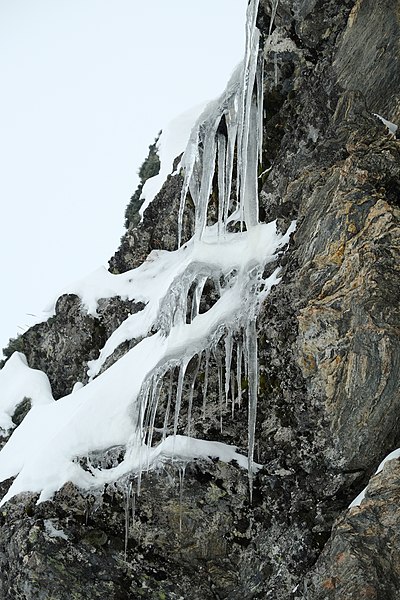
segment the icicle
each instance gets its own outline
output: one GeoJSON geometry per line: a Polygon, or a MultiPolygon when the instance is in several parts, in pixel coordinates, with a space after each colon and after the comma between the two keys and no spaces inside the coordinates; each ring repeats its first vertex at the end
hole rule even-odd
{"type": "Polygon", "coordinates": [[[173,432],[175,437],[177,434],[178,424],[181,406],[184,380],[185,375],[188,362],[187,360],[184,360],[180,366],[178,381],[176,401],[175,407],[174,426],[173,432]]]}
{"type": "Polygon", "coordinates": [[[258,144],[257,135],[250,135],[250,131],[256,132],[258,127],[258,111],[256,101],[254,100],[252,91],[254,87],[256,72],[259,38],[258,30],[252,42],[253,43],[252,54],[256,53],[256,57],[250,62],[249,67],[248,80],[247,84],[249,89],[244,101],[244,111],[241,117],[241,145],[239,149],[240,159],[239,181],[240,185],[240,204],[242,217],[246,224],[247,228],[254,226],[258,223],[258,195],[257,184],[258,166],[257,162],[258,150],[258,144]]]}
{"type": "Polygon", "coordinates": [[[234,418],[235,406],[235,376],[233,370],[231,370],[230,378],[231,380],[231,409],[232,419],[234,418]]]}
{"type": "Polygon", "coordinates": [[[207,347],[205,351],[205,368],[204,375],[203,396],[203,407],[202,411],[203,417],[203,421],[205,418],[205,414],[207,397],[208,385],[209,367],[210,353],[210,349],[207,347]]]}
{"type": "Polygon", "coordinates": [[[155,421],[159,400],[162,383],[162,376],[154,384],[153,382],[151,397],[151,403],[149,407],[148,406],[149,417],[147,429],[147,445],[148,449],[147,456],[147,467],[149,470],[149,458],[152,445],[155,421]]]}
{"type": "Polygon", "coordinates": [[[249,367],[248,358],[248,342],[246,333],[246,329],[245,328],[243,335],[243,350],[242,354],[244,361],[244,376],[247,381],[248,379],[248,371],[249,373],[248,365],[249,367]]]}
{"type": "Polygon", "coordinates": [[[221,236],[224,231],[224,219],[226,200],[225,196],[226,192],[226,138],[224,134],[219,133],[217,138],[218,156],[218,235],[221,236]]]}
{"type": "MultiPolygon", "coordinates": [[[[248,164],[249,152],[249,141],[253,146],[254,142],[250,135],[250,128],[253,99],[252,99],[257,67],[257,63],[260,33],[255,26],[258,8],[259,0],[255,0],[249,4],[247,16],[246,31],[246,50],[243,71],[242,89],[239,118],[238,161],[238,177],[241,221],[245,221],[247,228],[256,225],[258,221],[258,211],[252,210],[252,204],[258,207],[257,196],[249,196],[249,185],[252,186],[251,179],[255,173],[248,171],[253,166],[248,164]]],[[[257,186],[257,170],[255,176],[257,186]]]]}
{"type": "Polygon", "coordinates": [[[239,408],[241,407],[242,393],[242,341],[243,340],[239,339],[237,345],[237,373],[236,371],[237,386],[238,404],[239,408]]]}
{"type": "Polygon", "coordinates": [[[223,220],[224,218],[224,229],[226,232],[230,204],[233,170],[235,154],[235,149],[238,127],[235,107],[232,107],[225,115],[228,135],[226,156],[225,177],[225,204],[223,220]]]}
{"type": "Polygon", "coordinates": [[[145,442],[145,433],[144,422],[150,394],[151,390],[151,384],[152,380],[150,379],[149,381],[145,382],[139,395],[137,401],[138,409],[136,429],[136,443],[140,445],[145,442]]]}
{"type": "MultiPolygon", "coordinates": [[[[192,132],[182,160],[182,165],[184,169],[184,180],[181,192],[179,213],[178,214],[178,248],[181,248],[182,239],[183,217],[185,207],[186,199],[190,186],[194,184],[194,170],[196,162],[199,142],[198,137],[198,129],[195,127],[192,132]]],[[[198,197],[196,193],[194,197],[198,197]]]]}
{"type": "Polygon", "coordinates": [[[128,541],[129,535],[129,527],[130,507],[130,503],[132,487],[132,482],[127,487],[124,493],[125,499],[125,529],[124,552],[124,560],[128,559],[127,558],[128,541]]]}
{"type": "Polygon", "coordinates": [[[230,388],[230,379],[232,357],[233,343],[232,336],[232,332],[228,332],[225,338],[225,401],[226,407],[228,404],[228,399],[230,388]]]}
{"type": "Polygon", "coordinates": [[[189,438],[191,435],[191,426],[192,410],[194,391],[195,385],[200,367],[202,355],[201,352],[198,357],[197,364],[193,376],[191,383],[189,395],[188,408],[188,414],[187,421],[188,419],[187,434],[189,438]]]}
{"type": "Polygon", "coordinates": [[[132,524],[133,526],[135,522],[136,512],[136,493],[134,492],[133,491],[132,495],[131,512],[132,524]]]}
{"type": "Polygon", "coordinates": [[[203,276],[198,279],[193,295],[191,315],[191,323],[197,317],[199,313],[200,303],[204,288],[204,286],[207,280],[207,276],[203,276]]]}
{"type": "Polygon", "coordinates": [[[182,532],[182,528],[183,506],[183,487],[185,472],[185,466],[181,466],[180,468],[179,466],[179,529],[180,535],[182,532]]]}
{"type": "MultiPolygon", "coordinates": [[[[243,213],[247,228],[258,224],[259,211],[258,202],[258,135],[248,137],[246,147],[245,168],[243,173],[242,190],[243,213]]],[[[253,132],[258,132],[258,113],[257,104],[254,98],[251,101],[250,110],[248,116],[248,126],[253,132]]]]}
{"type": "Polygon", "coordinates": [[[174,369],[171,369],[170,372],[169,384],[168,389],[168,394],[167,405],[164,420],[162,437],[162,441],[166,440],[167,434],[169,417],[170,413],[171,404],[172,400],[173,382],[174,369]]]}
{"type": "Polygon", "coordinates": [[[250,495],[250,502],[252,501],[253,483],[253,475],[254,453],[257,406],[258,378],[257,349],[257,339],[256,322],[255,318],[251,318],[248,323],[246,330],[248,377],[248,466],[249,487],[250,495]]]}
{"type": "Polygon", "coordinates": [[[142,453],[142,446],[139,446],[138,451],[138,465],[137,486],[137,493],[138,499],[140,496],[141,489],[142,469],[142,462],[143,458],[142,453]]]}
{"type": "Polygon", "coordinates": [[[212,184],[214,175],[216,158],[216,142],[215,138],[216,128],[215,122],[211,126],[207,121],[204,127],[207,127],[204,142],[204,146],[202,168],[202,173],[200,190],[195,207],[195,233],[194,235],[196,239],[201,239],[203,235],[207,222],[207,214],[208,204],[212,189],[212,184]]]}
{"type": "Polygon", "coordinates": [[[263,142],[263,121],[264,101],[263,103],[264,95],[264,61],[262,52],[259,52],[257,70],[256,74],[257,88],[258,127],[257,129],[258,135],[258,144],[259,154],[258,159],[261,166],[262,164],[263,142]]]}
{"type": "Polygon", "coordinates": [[[218,374],[218,394],[219,402],[220,424],[220,432],[223,433],[223,406],[224,402],[223,383],[223,368],[221,359],[219,355],[218,348],[214,348],[214,356],[216,361],[218,374]]]}

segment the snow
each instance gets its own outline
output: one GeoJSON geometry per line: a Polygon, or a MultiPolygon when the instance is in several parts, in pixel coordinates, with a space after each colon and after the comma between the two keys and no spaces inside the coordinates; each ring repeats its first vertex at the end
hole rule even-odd
{"type": "Polygon", "coordinates": [[[25,356],[21,353],[15,352],[0,371],[0,430],[6,432],[15,427],[12,421],[12,417],[19,404],[26,398],[30,399],[33,406],[46,405],[54,402],[50,384],[48,378],[43,372],[29,368],[25,356]]]}
{"type": "MultiPolygon", "coordinates": [[[[0,375],[0,395],[5,424],[9,426],[11,412],[24,396],[32,397],[32,408],[0,453],[0,480],[15,478],[1,504],[23,491],[39,492],[39,501],[47,500],[68,481],[84,489],[97,489],[126,475],[140,479],[142,471],[156,468],[166,460],[186,460],[213,457],[247,468],[251,499],[253,476],[259,467],[254,461],[255,429],[257,413],[258,373],[256,320],[259,308],[273,286],[279,284],[279,268],[264,280],[264,269],[288,243],[295,222],[283,236],[277,233],[276,223],[262,224],[258,223],[258,163],[262,141],[262,62],[259,55],[259,33],[255,26],[258,0],[251,0],[248,8],[246,54],[243,63],[235,71],[223,95],[205,109],[193,129],[181,163],[185,173],[179,218],[180,230],[188,191],[195,205],[195,232],[193,238],[172,251],[153,251],[141,266],[121,275],[113,275],[103,267],[63,291],[79,295],[84,310],[96,318],[99,299],[117,297],[144,303],[144,309],[128,317],[108,339],[98,358],[88,365],[89,384],[75,384],[72,393],[54,403],[46,376],[28,368],[20,354],[10,359],[0,375]],[[222,431],[222,406],[231,403],[231,415],[242,402],[241,380],[245,376],[248,381],[248,456],[243,456],[229,445],[196,439],[191,436],[191,415],[195,378],[186,382],[186,369],[192,358],[197,360],[197,374],[203,355],[206,362],[203,390],[203,412],[208,402],[208,367],[211,356],[218,355],[217,348],[225,348],[225,358],[218,363],[220,426],[222,431]],[[162,384],[169,378],[169,394],[160,443],[153,445],[154,428],[162,384]],[[93,453],[103,454],[116,447],[126,450],[123,459],[116,467],[93,468],[88,459],[93,453]],[[218,217],[209,223],[208,210],[216,161],[218,165],[218,217]],[[206,280],[213,281],[218,299],[205,313],[199,310],[206,280]],[[122,342],[134,339],[137,344],[105,371],[105,361],[122,342]],[[188,409],[187,436],[178,435],[182,406],[186,403],[188,409]],[[172,377],[178,368],[179,374],[173,415],[169,415],[172,404],[172,377]],[[235,153],[237,156],[237,197],[232,199],[232,174],[235,153]],[[240,223],[240,231],[232,232],[227,225],[240,223]],[[16,378],[20,387],[15,393],[12,383],[16,378]],[[226,132],[219,127],[223,119],[226,132]],[[234,355],[237,363],[231,370],[234,355]],[[39,390],[34,386],[40,377],[39,390]]],[[[167,129],[159,149],[168,158],[175,157],[179,136],[167,129]]],[[[146,198],[149,202],[156,187],[154,180],[148,187],[146,198]]],[[[49,314],[55,311],[54,303],[49,308],[49,314]]]]}
{"type": "MultiPolygon", "coordinates": [[[[122,477],[128,473],[138,471],[141,464],[150,464],[153,468],[165,461],[176,460],[183,461],[188,460],[217,458],[222,461],[228,463],[234,461],[243,469],[247,469],[248,465],[247,458],[237,452],[237,448],[220,442],[208,441],[187,436],[178,435],[174,436],[169,436],[156,447],[150,448],[144,445],[139,453],[135,447],[135,451],[130,450],[122,463],[113,469],[105,470],[92,469],[93,477],[102,483],[111,482],[122,477]]],[[[261,464],[253,463],[253,469],[255,473],[261,468],[261,464]]]]}
{"type": "MultiPolygon", "coordinates": [[[[400,448],[398,448],[390,453],[390,454],[386,456],[380,464],[375,473],[375,475],[381,472],[386,464],[388,462],[392,460],[400,458],[400,448]]],[[[365,496],[368,486],[367,485],[360,493],[351,503],[348,508],[352,508],[360,505],[363,500],[364,500],[365,496]]]]}
{"type": "Polygon", "coordinates": [[[183,153],[187,145],[192,128],[197,119],[206,106],[206,103],[202,103],[177,117],[173,120],[163,129],[160,137],[157,143],[157,148],[160,161],[160,170],[157,176],[152,177],[146,181],[143,187],[141,198],[144,200],[139,212],[142,218],[144,212],[159,192],[168,175],[172,173],[173,169],[173,163],[178,156],[183,153]]]}
{"type": "MultiPolygon", "coordinates": [[[[257,263],[260,268],[273,257],[274,252],[288,242],[290,231],[283,237],[276,233],[275,223],[257,226],[246,232],[228,234],[220,242],[215,227],[207,231],[202,241],[194,240],[174,252],[161,252],[148,265],[153,277],[148,280],[148,269],[143,266],[128,274],[142,292],[148,282],[147,293],[155,296],[147,303],[153,307],[147,314],[146,328],[159,321],[160,329],[151,336],[146,337],[108,369],[84,387],[75,386],[73,393],[57,401],[42,405],[35,403],[22,423],[16,430],[0,454],[0,480],[16,477],[3,502],[19,492],[27,490],[41,492],[41,500],[47,499],[67,481],[71,481],[84,488],[94,488],[100,480],[81,468],[75,459],[94,451],[103,451],[114,446],[127,446],[127,456],[117,474],[125,468],[132,470],[132,458],[144,445],[144,396],[145,384],[155,378],[159,380],[172,366],[185,364],[206,347],[212,347],[221,337],[221,325],[234,330],[235,324],[243,321],[243,305],[250,309],[246,316],[251,317],[258,299],[257,294],[250,297],[252,268],[257,263]],[[187,291],[193,279],[185,277],[188,273],[195,277],[198,272],[190,267],[200,264],[207,265],[210,273],[227,274],[236,269],[238,273],[221,292],[221,298],[205,313],[196,315],[190,324],[185,321],[186,310],[172,319],[166,319],[174,306],[174,283],[182,283],[187,291]],[[160,299],[160,289],[166,290],[164,298],[160,299]],[[166,274],[166,264],[170,267],[166,274]]],[[[167,437],[159,451],[149,448],[146,460],[152,465],[159,455],[168,451],[167,437]]],[[[260,295],[278,282],[277,271],[269,279],[260,282],[260,295]]],[[[125,338],[132,333],[130,317],[122,324],[129,332],[118,331],[125,338]]],[[[174,446],[177,454],[186,446],[180,442],[174,446]]],[[[30,390],[29,379],[18,377],[30,390]]],[[[249,459],[234,457],[240,465],[249,459]]],[[[180,412],[178,408],[175,419],[175,432],[180,412]]],[[[205,453],[210,452],[210,446],[201,446],[205,453]]],[[[231,450],[225,448],[227,453],[218,456],[231,456],[231,450]]],[[[12,402],[4,395],[8,407],[12,402]]],[[[90,287],[93,298],[98,295],[90,287]]],[[[252,456],[249,469],[253,469],[252,456]]],[[[28,395],[24,386],[22,394],[28,395]]],[[[250,440],[254,444],[254,432],[250,440]]],[[[250,371],[256,367],[250,364],[250,371]]]]}
{"type": "MultiPolygon", "coordinates": [[[[163,313],[159,315],[158,308],[171,301],[171,290],[186,281],[186,296],[192,283],[193,273],[198,277],[202,268],[205,275],[226,276],[234,269],[244,268],[252,261],[259,263],[266,257],[272,258],[276,249],[287,242],[288,235],[282,240],[276,235],[275,223],[260,225],[248,233],[228,234],[222,239],[217,237],[215,228],[209,228],[202,241],[192,240],[175,252],[160,252],[157,259],[152,257],[149,270],[142,266],[123,275],[128,283],[124,294],[131,299],[140,300],[146,303],[144,310],[128,317],[114,332],[107,341],[98,359],[90,362],[89,375],[93,377],[98,374],[105,361],[122,342],[146,336],[156,323],[158,317],[162,320],[169,317],[172,313],[171,308],[166,307],[167,316],[163,313]],[[140,295],[134,292],[140,289],[140,295]]],[[[104,288],[96,292],[91,288],[92,297],[90,301],[92,310],[96,311],[96,302],[91,302],[96,297],[104,297],[104,288]]],[[[74,289],[82,298],[83,303],[87,305],[88,299],[83,285],[74,289]]],[[[186,305],[182,310],[182,320],[186,313],[186,305]]],[[[166,322],[162,326],[167,327],[166,322]]]]}
{"type": "Polygon", "coordinates": [[[271,34],[266,42],[264,50],[265,54],[272,52],[279,54],[287,52],[294,52],[298,54],[299,50],[294,42],[291,38],[285,36],[286,31],[282,28],[277,27],[271,34]]]}
{"type": "Polygon", "coordinates": [[[44,520],[45,531],[50,538],[60,538],[68,541],[68,537],[63,530],[56,529],[56,528],[53,523],[52,520],[48,519],[49,520],[44,520]]]}

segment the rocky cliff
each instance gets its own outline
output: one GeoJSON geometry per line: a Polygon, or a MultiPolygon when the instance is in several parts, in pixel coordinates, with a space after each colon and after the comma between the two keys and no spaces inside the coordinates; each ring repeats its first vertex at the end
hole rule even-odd
{"type": "MultiPolygon", "coordinates": [[[[296,219],[296,232],[265,268],[264,278],[279,266],[281,280],[264,299],[257,318],[258,364],[258,402],[255,429],[255,461],[263,466],[254,476],[251,502],[247,473],[235,463],[215,459],[165,462],[162,468],[142,474],[139,491],[135,477],[107,485],[97,494],[67,483],[48,501],[36,505],[37,493],[20,493],[2,506],[0,517],[0,597],[6,599],[210,599],[397,600],[400,588],[399,503],[399,460],[390,461],[371,481],[361,505],[348,509],[350,503],[367,484],[382,459],[400,445],[399,343],[400,141],[378,116],[400,125],[400,0],[260,0],[256,22],[263,41],[264,94],[263,143],[258,181],[259,220],[266,223],[275,220],[282,235],[296,219]]],[[[96,316],[87,314],[76,295],[60,297],[53,318],[20,336],[15,349],[24,353],[30,367],[47,373],[56,400],[71,392],[76,381],[88,383],[87,363],[97,357],[109,337],[129,315],[143,311],[144,304],[119,298],[100,300],[96,316]]],[[[189,363],[184,392],[193,400],[183,406],[178,434],[192,427],[196,437],[231,444],[247,452],[248,410],[244,401],[231,416],[231,406],[219,401],[222,349],[218,346],[207,364],[208,400],[204,410],[202,398],[206,368],[204,356],[189,363]]],[[[183,174],[171,175],[138,224],[130,226],[110,264],[111,273],[124,273],[140,265],[152,250],[175,250],[178,240],[178,216],[183,174]]],[[[134,339],[121,343],[108,358],[103,370],[118,362],[139,341],[134,339]]],[[[189,240],[195,228],[194,209],[189,205],[183,220],[183,240],[189,240]]],[[[209,281],[202,302],[215,303],[215,291],[209,281]]],[[[160,420],[166,416],[168,393],[160,397],[160,420]]],[[[26,401],[13,419],[19,424],[30,405],[26,401]]],[[[244,400],[249,392],[249,376],[240,381],[244,400]]],[[[179,388],[178,373],[171,370],[171,386],[179,388]]]]}

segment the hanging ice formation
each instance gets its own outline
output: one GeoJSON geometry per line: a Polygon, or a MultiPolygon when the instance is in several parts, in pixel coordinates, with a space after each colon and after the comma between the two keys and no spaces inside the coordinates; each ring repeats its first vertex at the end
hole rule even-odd
{"type": "Polygon", "coordinates": [[[263,71],[262,58],[259,52],[259,31],[256,27],[256,22],[259,0],[252,0],[248,8],[246,26],[246,48],[244,62],[238,66],[221,97],[209,104],[193,129],[182,162],[185,173],[179,216],[179,246],[181,241],[182,220],[186,197],[189,191],[195,206],[195,238],[202,239],[207,222],[207,210],[209,206],[212,189],[212,184],[216,166],[218,173],[218,231],[220,235],[226,232],[229,219],[232,214],[232,177],[235,159],[235,149],[237,153],[237,220],[246,225],[247,229],[258,224],[257,175],[258,160],[262,153],[263,89],[263,71]]]}
{"type": "MultiPolygon", "coordinates": [[[[210,239],[207,223],[214,176],[217,170],[218,192],[217,221],[213,227],[219,239],[227,239],[229,222],[239,222],[241,231],[246,228],[247,232],[258,226],[258,195],[257,190],[258,166],[262,151],[263,111],[263,67],[259,47],[260,35],[256,25],[259,0],[251,0],[248,9],[246,27],[246,48],[244,61],[236,70],[222,96],[206,108],[193,129],[182,162],[184,176],[178,225],[178,246],[182,244],[182,223],[186,200],[189,192],[195,208],[195,242],[210,239]],[[237,191],[236,198],[232,199],[232,185],[235,156],[237,191]]],[[[187,303],[190,289],[194,286],[191,314],[192,323],[198,316],[200,300],[206,280],[223,281],[221,296],[233,291],[241,299],[239,311],[227,311],[217,322],[199,348],[195,345],[187,349],[185,354],[176,359],[179,372],[173,432],[176,437],[182,399],[183,381],[189,360],[197,353],[200,363],[202,351],[212,352],[223,337],[225,341],[225,378],[224,397],[227,404],[230,393],[233,413],[236,400],[231,378],[232,348],[235,340],[239,340],[237,351],[237,395],[241,396],[242,362],[242,350],[244,350],[244,364],[248,385],[248,470],[251,496],[252,488],[258,381],[256,318],[264,261],[256,262],[251,255],[249,261],[242,264],[235,274],[222,272],[220,266],[212,263],[190,264],[186,270],[172,285],[161,306],[159,323],[164,335],[169,336],[172,327],[185,325],[188,308],[187,303]]],[[[160,385],[164,376],[176,363],[167,361],[157,367],[143,387],[141,394],[139,425],[141,439],[151,446],[160,385]]],[[[190,423],[194,378],[190,391],[187,429],[190,436],[190,423]]],[[[222,370],[219,364],[219,388],[222,393],[222,370]]],[[[251,235],[246,240],[251,244],[251,235]]]]}
{"type": "MultiPolygon", "coordinates": [[[[119,276],[103,273],[95,276],[105,278],[97,297],[121,295],[147,303],[143,311],[128,318],[110,337],[97,360],[90,365],[91,381],[68,396],[44,406],[34,406],[0,453],[0,480],[16,477],[2,503],[21,491],[40,491],[40,501],[48,498],[68,480],[83,488],[92,489],[125,476],[138,475],[137,494],[142,471],[172,457],[184,460],[199,457],[215,456],[227,461],[234,459],[248,470],[251,496],[253,477],[258,378],[256,320],[259,305],[271,287],[279,282],[278,269],[266,280],[262,275],[266,263],[273,261],[276,250],[286,244],[293,227],[283,237],[277,234],[275,224],[259,224],[257,187],[258,165],[262,150],[263,83],[262,64],[256,20],[259,0],[251,0],[248,7],[246,30],[246,51],[243,63],[237,68],[221,98],[209,105],[194,127],[182,161],[184,178],[178,222],[179,248],[173,252],[157,252],[139,268],[119,276]],[[204,364],[202,413],[206,411],[210,386],[209,363],[215,357],[221,426],[228,403],[231,416],[243,401],[242,379],[247,379],[248,417],[248,455],[247,459],[225,444],[192,438],[194,398],[200,367],[204,364]],[[84,470],[79,461],[86,456],[105,456],[112,447],[125,448],[124,460],[114,465],[89,462],[84,470]],[[195,228],[193,237],[182,246],[182,223],[188,194],[195,206],[195,228]],[[121,342],[133,338],[140,341],[111,367],[99,374],[106,359],[121,342]],[[206,286],[210,282],[214,284],[216,300],[205,312],[201,308],[206,286]],[[185,436],[182,435],[182,405],[186,408],[185,436]],[[159,426],[161,398],[164,402],[163,427],[159,426]],[[215,173],[218,190],[216,203],[212,188],[215,173]],[[35,440],[35,452],[29,440],[35,440]],[[232,182],[236,179],[234,195],[232,182]]],[[[95,312],[96,299],[86,297],[83,284],[82,303],[95,312]]]]}

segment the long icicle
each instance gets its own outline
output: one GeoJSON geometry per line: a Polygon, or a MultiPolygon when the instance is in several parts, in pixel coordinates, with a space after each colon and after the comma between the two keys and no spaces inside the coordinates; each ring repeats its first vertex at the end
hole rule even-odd
{"type": "Polygon", "coordinates": [[[193,375],[190,387],[188,406],[188,414],[187,418],[188,422],[187,429],[187,434],[189,438],[191,435],[191,430],[192,408],[193,404],[194,390],[196,382],[200,367],[202,356],[201,352],[198,357],[195,369],[193,375]]]}
{"type": "Polygon", "coordinates": [[[177,434],[178,424],[181,406],[182,400],[183,389],[184,379],[188,362],[187,360],[184,360],[180,366],[177,391],[175,408],[174,425],[173,431],[175,438],[177,434]]]}
{"type": "Polygon", "coordinates": [[[252,502],[253,490],[253,478],[254,456],[255,435],[257,408],[258,378],[257,351],[257,342],[256,321],[253,317],[248,323],[246,328],[247,350],[248,378],[248,467],[249,487],[250,503],[252,502]]]}
{"type": "Polygon", "coordinates": [[[205,419],[205,415],[207,399],[208,385],[209,369],[210,353],[210,349],[206,347],[205,354],[205,369],[204,374],[203,395],[203,405],[202,412],[203,420],[205,419]]]}

